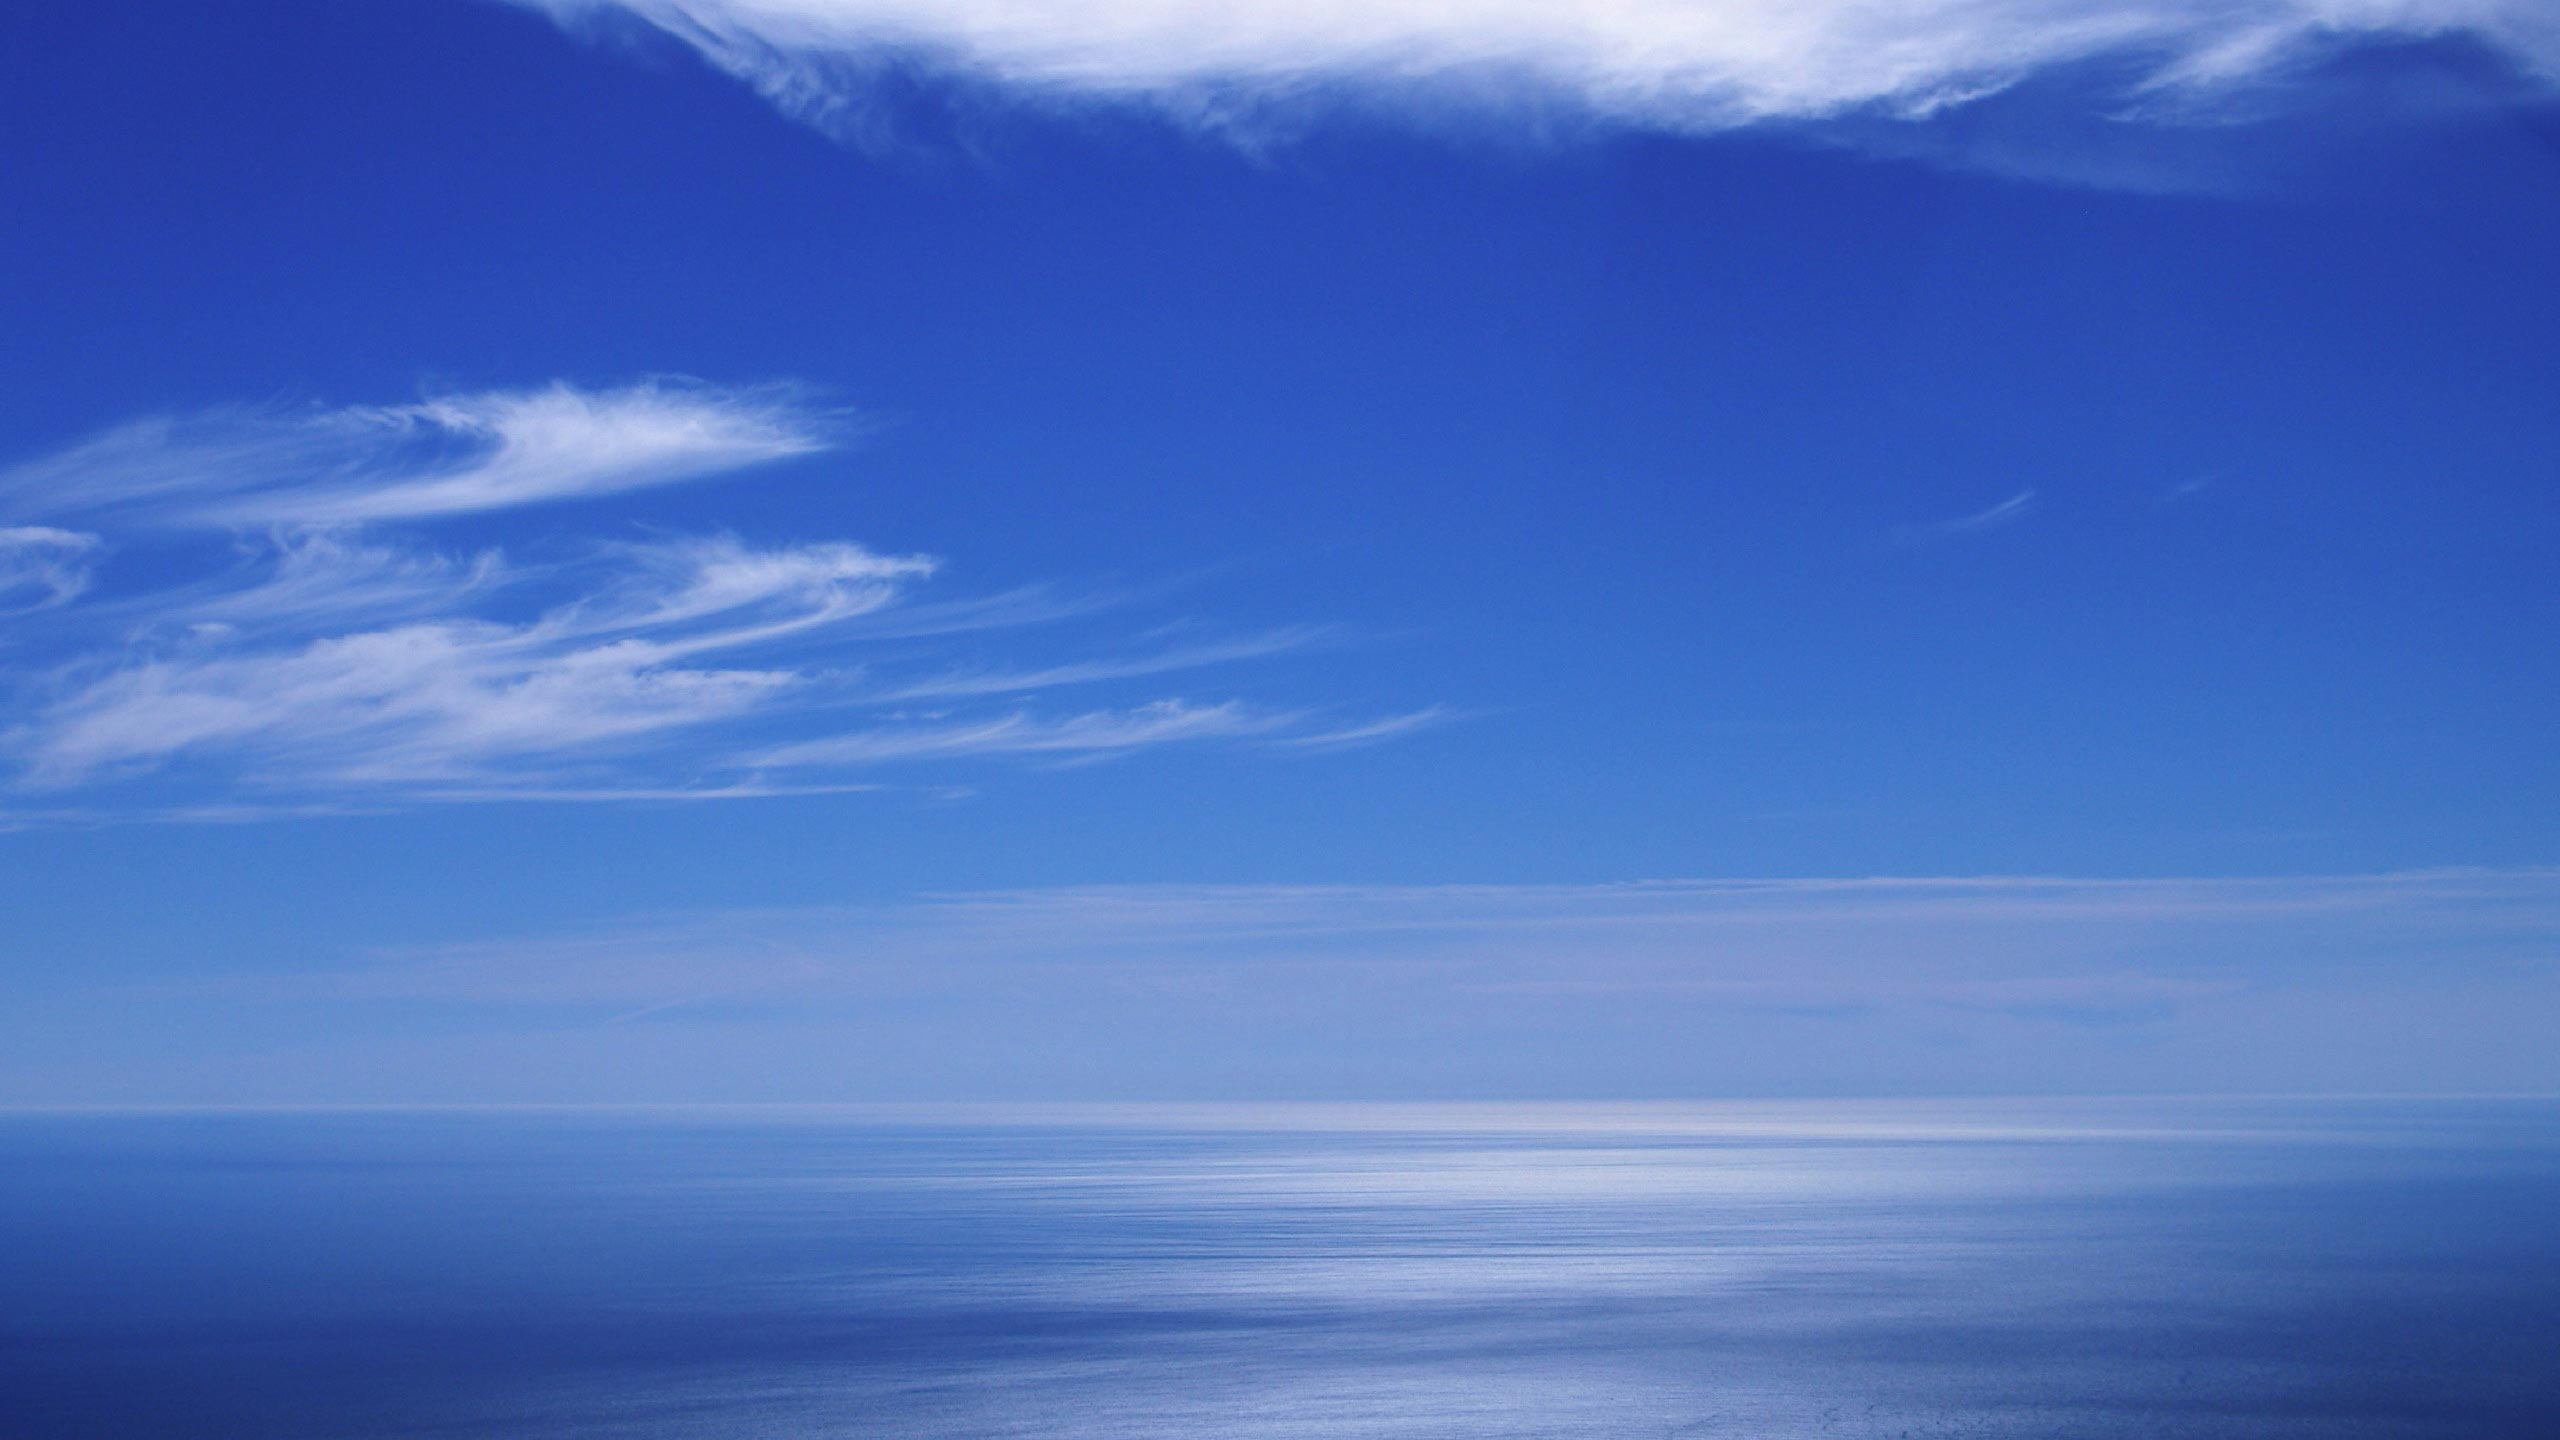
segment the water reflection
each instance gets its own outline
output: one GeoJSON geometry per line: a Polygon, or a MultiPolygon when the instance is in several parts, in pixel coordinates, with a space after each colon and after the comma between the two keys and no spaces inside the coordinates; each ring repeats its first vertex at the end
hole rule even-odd
{"type": "Polygon", "coordinates": [[[1994,1104],[18,1115],[0,1121],[0,1430],[13,1435],[656,1437],[2321,1436],[2519,1436],[2559,1432],[2560,1108],[2541,1102],[1994,1104]]]}

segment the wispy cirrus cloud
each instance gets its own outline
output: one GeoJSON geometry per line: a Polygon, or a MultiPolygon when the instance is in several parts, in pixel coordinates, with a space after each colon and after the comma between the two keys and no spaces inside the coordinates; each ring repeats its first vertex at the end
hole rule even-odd
{"type": "Polygon", "coordinates": [[[863,998],[875,987],[975,990],[989,968],[1201,986],[1207,978],[1336,971],[1384,990],[1418,982],[1467,992],[1707,999],[1747,1006],[1942,1004],[2061,1009],[2074,997],[2102,1011],[2111,995],[2136,1008],[2255,986],[2319,982],[2416,963],[2539,964],[2560,941],[2560,869],[2522,868],[2318,876],[2100,879],[2024,876],[1713,879],[1579,884],[1327,885],[1136,885],[946,893],[881,904],[660,915],[580,934],[463,945],[395,956],[325,983],[349,993],[403,994],[504,1003],[643,1003],[668,985],[705,994],[775,985],[753,957],[783,955],[805,998],[863,998]]]}
{"type": "MultiPolygon", "coordinates": [[[[2414,1077],[2376,1036],[2487,1007],[2517,1015],[2523,1034],[2560,999],[2550,962],[2560,941],[2560,870],[2526,868],[2293,877],[2091,879],[2041,876],[1716,879],[1615,884],[1126,886],[955,893],[867,904],[646,916],[589,930],[386,953],[328,973],[268,977],[233,990],[272,998],[538,1008],[574,1029],[641,1018],[789,1045],[803,1038],[775,1017],[824,1020],[812,1033],[841,1051],[846,1016],[948,1017],[924,1048],[954,1076],[1117,1093],[1164,1055],[1209,1054],[1281,1094],[1322,1075],[1359,1077],[1364,1093],[1457,1084],[1461,1093],[1582,1093],[1612,1077],[1648,1075],[1717,1093],[1817,1078],[1907,1088],[2001,1074],[2022,1054],[2045,1087],[2388,1086],[2414,1077]]],[[[2426,1073],[2467,1083],[2560,1075],[2545,1059],[2486,1053],[2426,1073]]]]}
{"type": "Polygon", "coordinates": [[[1303,626],[1174,647],[1107,660],[1083,661],[1024,671],[960,670],[911,682],[887,698],[902,700],[922,700],[1014,694],[1066,685],[1132,678],[1254,659],[1300,649],[1324,639],[1323,630],[1303,626]]]}
{"type": "Polygon", "coordinates": [[[1432,705],[1415,710],[1382,716],[1333,728],[1289,736],[1277,743],[1288,749],[1311,752],[1356,748],[1385,742],[1457,720],[1460,716],[1454,708],[1443,705],[1432,705]]]}
{"type": "Polygon", "coordinates": [[[891,726],[797,742],[756,753],[752,762],[766,768],[857,765],[954,754],[994,754],[1084,756],[1113,754],[1173,742],[1265,736],[1298,728],[1302,717],[1288,712],[1260,711],[1236,702],[1202,705],[1179,700],[1160,700],[1126,710],[1099,710],[1048,718],[1017,712],[988,717],[891,726]]]}
{"type": "Polygon", "coordinates": [[[102,544],[99,536],[47,526],[0,527],[0,615],[45,608],[69,602],[90,586],[91,566],[102,544]]]}
{"type": "MultiPolygon", "coordinates": [[[[812,677],[791,666],[710,663],[890,603],[902,585],[931,572],[929,562],[836,545],[757,549],[726,538],[623,548],[597,559],[584,594],[514,623],[414,603],[392,623],[272,645],[226,621],[198,622],[142,660],[114,665],[36,712],[21,743],[25,785],[51,790],[211,751],[253,776],[331,786],[492,781],[497,767],[588,758],[652,737],[753,713],[812,677]]],[[[306,561],[280,567],[289,595],[277,605],[253,589],[222,597],[199,612],[334,622],[420,593],[382,580],[380,552],[342,551],[343,610],[306,561]]],[[[433,601],[498,588],[488,563],[447,567],[455,586],[433,601]]]]}
{"type": "Polygon", "coordinates": [[[2013,524],[2025,518],[2037,504],[2037,491],[2030,487],[1979,510],[1942,520],[1901,527],[1893,533],[1894,542],[1905,545],[1918,545],[1965,536],[2013,524]]]}
{"type": "Polygon", "coordinates": [[[1403,736],[1451,718],[1446,706],[1329,726],[1304,711],[1262,709],[1233,701],[1206,704],[1162,699],[1129,708],[1047,716],[1017,711],[988,717],[944,718],[832,735],[759,752],[751,758],[758,767],[785,770],[813,766],[843,766],[959,754],[1098,758],[1171,743],[1254,739],[1294,751],[1348,748],[1403,736]]]}
{"type": "Polygon", "coordinates": [[[2365,45],[2459,39],[2546,83],[2560,76],[2560,21],[2542,0],[1920,0],[1886,5],[1853,0],[1100,0],[1069,4],[998,0],[519,0],[568,24],[628,15],[678,38],[797,118],[848,139],[876,138],[893,127],[878,81],[897,70],[939,72],[1019,101],[1144,106],[1203,129],[1245,130],[1344,99],[1416,109],[1503,107],[1618,126],[1691,133],[1866,113],[1916,120],[2073,66],[2105,69],[2089,108],[2119,114],[2206,109],[2330,55],[2365,45]]]}
{"type": "Polygon", "coordinates": [[[658,381],[602,391],[562,386],[439,396],[413,404],[332,408],[241,407],[131,422],[55,455],[0,472],[0,509],[12,514],[103,515],[163,527],[333,526],[439,517],[602,496],[685,481],[827,449],[843,420],[807,406],[782,389],[740,390],[658,381]]]}
{"type": "Polygon", "coordinates": [[[1093,609],[1042,592],[925,599],[939,563],[838,541],[752,542],[726,534],[587,541],[529,560],[493,547],[459,553],[433,544],[423,526],[458,515],[606,497],[730,472],[826,447],[841,428],[784,392],[659,382],[594,392],[562,385],[339,410],[238,411],[136,424],[6,472],[13,515],[81,517],[156,553],[149,584],[93,589],[90,566],[105,538],[41,523],[0,528],[0,597],[15,614],[11,664],[0,669],[0,750],[20,799],[0,819],[139,803],[169,815],[484,798],[720,798],[861,788],[869,768],[997,756],[1108,757],[1173,743],[1302,740],[1328,731],[1305,707],[1109,694],[1114,685],[1296,649],[1321,632],[1304,626],[1166,648],[1108,639],[1002,666],[960,665],[936,643],[1059,625],[1093,609]],[[1047,697],[1072,688],[1105,698],[1062,709],[1047,697]]]}

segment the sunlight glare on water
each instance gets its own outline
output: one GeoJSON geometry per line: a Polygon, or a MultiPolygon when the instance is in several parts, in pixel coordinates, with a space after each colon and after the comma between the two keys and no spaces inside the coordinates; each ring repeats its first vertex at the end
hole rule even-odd
{"type": "Polygon", "coordinates": [[[2544,1355],[2560,1342],[2560,1109],[2543,1102],[2124,1102],[2085,1103],[1163,1107],[19,1114],[1,1122],[0,1214],[21,1243],[0,1260],[12,1435],[678,1437],[1673,1436],[2494,1436],[2527,1434],[2560,1404],[2544,1355]]]}

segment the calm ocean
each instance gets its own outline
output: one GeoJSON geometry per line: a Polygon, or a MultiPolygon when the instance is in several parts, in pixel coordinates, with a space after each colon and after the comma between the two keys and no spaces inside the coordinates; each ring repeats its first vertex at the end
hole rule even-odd
{"type": "Polygon", "coordinates": [[[2560,1437],[2560,1104],[2533,1101],[1064,1108],[1056,1111],[664,1110],[0,1115],[0,1433],[11,1440],[256,1437],[1187,1437],[2245,1437],[2560,1437]]]}

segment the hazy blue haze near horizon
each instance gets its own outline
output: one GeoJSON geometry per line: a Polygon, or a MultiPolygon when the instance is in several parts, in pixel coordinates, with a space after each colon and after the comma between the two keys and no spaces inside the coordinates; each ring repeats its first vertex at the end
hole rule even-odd
{"type": "Polygon", "coordinates": [[[20,1440],[683,1437],[1450,1437],[2072,1437],[2076,1440],[2526,1440],[2560,1423],[2560,1101],[2116,1101],[1537,1106],[987,1108],[931,1114],[809,1109],[5,1114],[0,1137],[0,1407],[20,1440]]]}

